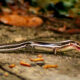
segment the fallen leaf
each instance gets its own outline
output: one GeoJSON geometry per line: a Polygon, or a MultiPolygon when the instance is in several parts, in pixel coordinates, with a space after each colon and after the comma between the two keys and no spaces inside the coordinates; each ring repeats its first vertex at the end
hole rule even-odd
{"type": "Polygon", "coordinates": [[[6,77],[8,77],[9,73],[8,75],[8,72],[5,72],[4,75],[6,77]]]}
{"type": "Polygon", "coordinates": [[[48,26],[47,29],[52,31],[62,33],[66,31],[66,26],[64,24],[64,26],[59,28],[55,28],[51,26],[48,26]]]}
{"type": "Polygon", "coordinates": [[[44,65],[43,67],[44,69],[53,68],[57,68],[59,66],[57,65],[53,65],[47,64],[49,65],[44,65]]]}
{"type": "Polygon", "coordinates": [[[66,30],[66,25],[65,25],[62,27],[58,28],[58,31],[63,32],[67,31],[66,30]]]}
{"type": "Polygon", "coordinates": [[[20,61],[20,65],[27,66],[27,67],[31,67],[31,64],[27,63],[23,61],[20,61]]]}
{"type": "Polygon", "coordinates": [[[75,21],[76,26],[79,27],[80,27],[80,16],[78,16],[75,21]]]}
{"type": "Polygon", "coordinates": [[[73,34],[78,33],[80,33],[80,29],[68,29],[70,30],[66,30],[65,33],[73,34]]]}
{"type": "Polygon", "coordinates": [[[9,68],[12,68],[16,66],[15,64],[11,64],[10,66],[9,64],[9,68]]]}
{"type": "Polygon", "coordinates": [[[25,16],[14,14],[10,14],[12,15],[5,15],[0,18],[0,21],[4,23],[5,24],[17,26],[30,27],[35,27],[40,26],[43,22],[44,21],[40,18],[35,16],[25,16]]]}
{"type": "Polygon", "coordinates": [[[50,30],[58,33],[62,33],[73,34],[80,33],[80,29],[66,29],[66,26],[60,28],[56,28],[49,26],[48,25],[48,30],[50,30]]]}
{"type": "Polygon", "coordinates": [[[40,61],[44,61],[44,59],[42,58],[38,58],[34,59],[30,58],[31,61],[36,62],[40,61]]]}

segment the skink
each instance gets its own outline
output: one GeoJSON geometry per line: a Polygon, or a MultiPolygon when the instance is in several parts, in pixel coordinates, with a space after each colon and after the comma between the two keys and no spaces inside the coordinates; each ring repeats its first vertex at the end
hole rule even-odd
{"type": "Polygon", "coordinates": [[[18,43],[12,44],[8,44],[0,45],[0,52],[12,51],[17,50],[23,48],[28,48],[28,46],[29,46],[36,49],[46,50],[46,51],[50,50],[54,51],[55,54],[57,50],[58,51],[66,51],[74,49],[78,51],[80,51],[80,44],[79,43],[72,40],[68,40],[64,41],[52,43],[38,42],[30,41],[26,41],[18,43]]]}

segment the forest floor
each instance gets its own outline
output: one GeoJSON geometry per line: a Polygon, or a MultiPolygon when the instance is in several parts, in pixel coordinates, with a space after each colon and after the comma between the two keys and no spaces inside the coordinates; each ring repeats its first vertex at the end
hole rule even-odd
{"type": "MultiPolygon", "coordinates": [[[[27,52],[27,48],[26,50],[21,50],[17,51],[7,52],[4,53],[0,52],[0,80],[80,80],[80,52],[78,52],[74,50],[66,52],[58,53],[58,51],[56,55],[53,54],[55,53],[43,52],[38,52],[36,51],[35,53],[27,52]],[[40,66],[36,64],[35,66],[29,67],[22,66],[20,65],[20,61],[26,61],[24,62],[33,63],[29,60],[30,56],[32,58],[36,58],[36,57],[38,54],[42,54],[46,64],[53,64],[53,65],[57,64],[58,66],[57,68],[53,68],[45,69],[40,66]],[[11,64],[16,64],[16,67],[12,68],[9,68],[10,63],[11,64]],[[5,76],[5,73],[9,74],[7,75],[9,76],[5,76]]],[[[42,26],[39,28],[32,28],[20,27],[4,25],[5,24],[0,24],[0,42],[1,44],[10,43],[14,43],[19,41],[28,40],[33,40],[33,39],[37,41],[50,42],[55,42],[59,41],[68,40],[80,41],[80,34],[68,34],[56,33],[52,31],[50,31],[47,29],[44,28],[47,26],[42,26]]],[[[57,26],[62,26],[62,24],[60,25],[60,23],[65,23],[64,22],[69,26],[70,26],[74,25],[68,20],[63,20],[61,21],[60,19],[59,23],[54,23],[53,27],[55,25],[57,26]]]]}

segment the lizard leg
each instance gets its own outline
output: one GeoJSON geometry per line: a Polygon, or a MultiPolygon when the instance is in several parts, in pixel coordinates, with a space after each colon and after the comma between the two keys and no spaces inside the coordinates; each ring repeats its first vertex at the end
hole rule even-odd
{"type": "Polygon", "coordinates": [[[57,48],[54,48],[53,50],[54,54],[57,54],[57,48]]]}

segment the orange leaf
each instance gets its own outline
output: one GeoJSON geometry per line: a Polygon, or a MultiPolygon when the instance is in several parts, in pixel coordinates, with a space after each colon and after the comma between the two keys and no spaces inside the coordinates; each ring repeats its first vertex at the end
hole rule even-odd
{"type": "Polygon", "coordinates": [[[21,61],[20,64],[24,66],[31,67],[31,65],[30,64],[23,61],[21,61]]]}
{"type": "Polygon", "coordinates": [[[6,77],[8,77],[9,73],[8,75],[8,72],[5,72],[4,75],[6,77]]]}
{"type": "Polygon", "coordinates": [[[42,58],[38,58],[34,59],[30,58],[31,61],[36,62],[40,61],[44,61],[44,59],[42,58]]]}
{"type": "Polygon", "coordinates": [[[43,67],[44,69],[51,68],[57,68],[59,66],[55,65],[44,65],[43,67]]]}
{"type": "Polygon", "coordinates": [[[10,15],[5,15],[1,17],[0,21],[6,24],[17,26],[31,27],[35,27],[40,26],[43,22],[44,21],[40,18],[35,16],[25,16],[14,14],[10,15]]]}
{"type": "Polygon", "coordinates": [[[15,64],[11,64],[10,66],[9,64],[9,68],[12,68],[16,66],[15,64]]]}

